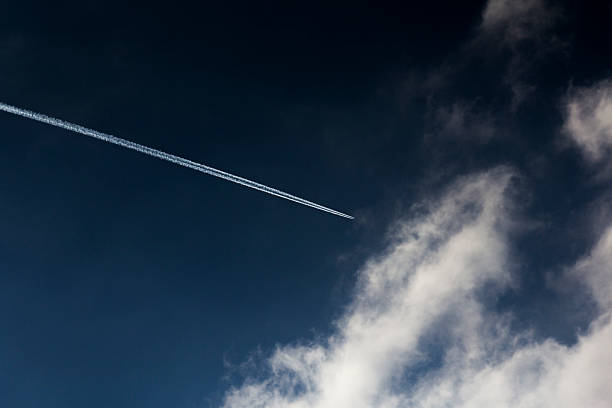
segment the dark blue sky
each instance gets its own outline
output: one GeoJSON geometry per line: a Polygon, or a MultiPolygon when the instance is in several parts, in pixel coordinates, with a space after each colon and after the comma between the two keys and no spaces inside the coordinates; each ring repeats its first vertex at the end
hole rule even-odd
{"type": "Polygon", "coordinates": [[[595,240],[578,225],[606,185],[584,182],[591,174],[574,149],[560,149],[557,142],[563,118],[559,103],[571,85],[588,85],[612,74],[612,28],[610,5],[574,1],[556,4],[560,16],[540,41],[525,42],[506,48],[478,34],[485,2],[382,3],[220,4],[172,2],[131,4],[89,1],[61,4],[25,2],[3,6],[0,21],[0,101],[51,115],[232,172],[355,216],[355,221],[345,220],[66,131],[1,113],[0,119],[0,407],[217,407],[237,374],[225,363],[240,364],[256,351],[269,352],[276,345],[327,335],[353,294],[358,266],[385,246],[389,223],[404,215],[414,202],[433,195],[457,176],[503,163],[519,170],[524,194],[524,217],[544,227],[515,241],[525,265],[525,292],[504,294],[497,307],[513,307],[520,324],[571,345],[583,320],[554,318],[558,310],[573,309],[545,289],[546,270],[578,258],[595,240]],[[440,124],[457,100],[494,129],[495,138],[480,128],[467,129],[470,137],[484,132],[485,142],[454,135],[440,124]],[[533,89],[515,108],[511,82],[533,89]]]}

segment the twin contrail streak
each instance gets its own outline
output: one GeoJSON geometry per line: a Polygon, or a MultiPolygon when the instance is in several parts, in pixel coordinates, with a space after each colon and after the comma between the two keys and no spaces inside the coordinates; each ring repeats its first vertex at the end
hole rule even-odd
{"type": "Polygon", "coordinates": [[[214,176],[257,190],[304,205],[342,217],[350,219],[354,217],[309,201],[276,189],[220,170],[151,148],[120,138],[90,129],[58,119],[34,112],[9,105],[0,102],[0,110],[71,131],[130,149],[204,173],[214,176]]]}

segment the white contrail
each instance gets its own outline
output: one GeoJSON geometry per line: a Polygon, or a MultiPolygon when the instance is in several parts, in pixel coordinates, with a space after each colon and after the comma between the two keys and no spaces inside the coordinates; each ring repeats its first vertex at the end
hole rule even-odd
{"type": "Polygon", "coordinates": [[[198,163],[117,137],[90,129],[58,119],[34,112],[16,107],[0,102],[0,110],[78,133],[98,139],[146,154],[164,160],[214,176],[279,197],[345,218],[353,219],[354,217],[281,191],[235,175],[198,163]]]}

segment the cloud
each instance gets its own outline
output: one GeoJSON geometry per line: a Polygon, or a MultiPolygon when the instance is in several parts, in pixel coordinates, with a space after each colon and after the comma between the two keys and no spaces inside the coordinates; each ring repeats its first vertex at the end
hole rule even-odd
{"type": "Polygon", "coordinates": [[[486,5],[482,17],[482,23],[481,28],[485,34],[500,37],[509,45],[513,45],[521,41],[528,40],[541,40],[546,31],[552,27],[558,18],[559,14],[557,10],[547,6],[543,0],[489,0],[486,5]]]}
{"type": "MultiPolygon", "coordinates": [[[[415,392],[411,392],[397,407],[462,407],[466,408],[487,406],[504,407],[541,407],[545,406],[567,408],[587,407],[602,408],[612,406],[612,398],[608,389],[612,381],[612,374],[608,368],[612,362],[612,333],[610,291],[612,283],[612,229],[611,225],[590,254],[582,259],[571,269],[570,274],[591,289],[596,301],[600,307],[600,315],[574,346],[564,346],[553,340],[534,341],[527,335],[513,335],[508,331],[504,332],[506,349],[497,346],[487,347],[491,340],[488,335],[478,335],[472,343],[472,348],[486,351],[477,358],[472,358],[460,348],[453,345],[446,354],[453,357],[447,359],[441,369],[421,381],[415,392]]],[[[451,342],[460,344],[466,334],[459,334],[451,342]]],[[[485,321],[493,316],[485,313],[480,315],[485,321]]]]}
{"type": "Polygon", "coordinates": [[[479,33],[474,44],[487,44],[497,50],[510,50],[510,57],[504,81],[512,95],[511,110],[516,111],[521,104],[535,91],[536,86],[527,79],[540,62],[554,53],[566,49],[567,45],[552,32],[562,17],[561,9],[549,5],[543,0],[489,0],[483,12],[479,33]]]}
{"type": "Polygon", "coordinates": [[[450,140],[469,140],[483,142],[488,142],[499,134],[498,128],[492,115],[480,112],[476,109],[475,104],[470,104],[463,102],[455,102],[447,106],[440,106],[435,110],[433,123],[435,124],[432,135],[450,140]]]}
{"type": "Polygon", "coordinates": [[[413,112],[415,103],[428,106],[428,119],[433,122],[433,133],[453,139],[472,137],[478,142],[484,142],[499,138],[500,123],[513,114],[538,91],[540,78],[538,70],[548,68],[552,57],[558,57],[561,62],[567,55],[570,42],[560,39],[555,30],[564,17],[560,7],[548,5],[544,0],[488,0],[482,12],[482,18],[473,35],[436,65],[422,72],[413,68],[406,74],[399,86],[393,81],[393,92],[402,111],[413,112]],[[465,98],[456,99],[457,92],[465,94],[466,83],[474,99],[470,101],[465,98]],[[490,106],[496,106],[493,116],[490,106]]]}
{"type": "Polygon", "coordinates": [[[588,288],[591,293],[593,298],[603,312],[612,310],[612,227],[609,227],[604,233],[592,251],[590,255],[582,259],[570,270],[569,275],[578,282],[583,284],[588,288]]]}
{"type": "Polygon", "coordinates": [[[323,341],[278,347],[257,375],[227,392],[224,403],[225,408],[299,408],[502,407],[612,407],[612,397],[608,391],[612,378],[609,368],[612,363],[612,325],[610,321],[610,298],[612,226],[589,254],[571,269],[591,289],[601,306],[601,315],[574,346],[564,346],[551,339],[536,341],[527,333],[514,333],[510,328],[511,316],[501,315],[489,306],[491,299],[514,283],[511,245],[512,229],[512,170],[497,168],[456,181],[438,201],[427,204],[426,214],[399,222],[395,231],[395,239],[385,253],[368,261],[361,270],[353,301],[336,325],[335,333],[323,341]]]}
{"type": "Polygon", "coordinates": [[[609,163],[612,150],[612,80],[605,80],[588,87],[572,89],[564,104],[565,116],[564,131],[569,138],[580,150],[584,158],[592,165],[607,172],[612,169],[609,163]]]}

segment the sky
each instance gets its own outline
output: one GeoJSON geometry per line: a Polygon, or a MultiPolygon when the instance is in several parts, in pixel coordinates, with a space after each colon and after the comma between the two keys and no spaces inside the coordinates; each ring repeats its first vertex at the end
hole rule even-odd
{"type": "Polygon", "coordinates": [[[355,217],[350,221],[78,134],[0,112],[0,407],[370,408],[611,407],[612,313],[612,7],[608,1],[491,0],[470,2],[264,2],[22,2],[4,5],[0,18],[0,100],[186,158],[268,185],[355,217]]]}

